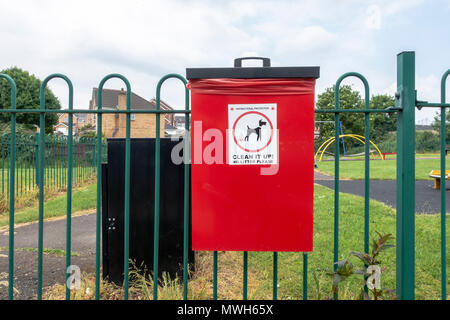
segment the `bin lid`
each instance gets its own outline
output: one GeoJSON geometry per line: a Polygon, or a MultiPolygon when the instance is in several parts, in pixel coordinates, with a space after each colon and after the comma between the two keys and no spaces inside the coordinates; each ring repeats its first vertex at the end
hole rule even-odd
{"type": "Polygon", "coordinates": [[[227,78],[241,79],[264,78],[319,78],[320,74],[320,67],[316,66],[277,67],[270,67],[270,59],[259,57],[245,57],[235,59],[235,67],[204,68],[186,68],[186,77],[188,80],[195,79],[204,79],[227,78]],[[242,67],[242,60],[248,60],[250,59],[257,59],[263,61],[263,67],[242,67]]]}

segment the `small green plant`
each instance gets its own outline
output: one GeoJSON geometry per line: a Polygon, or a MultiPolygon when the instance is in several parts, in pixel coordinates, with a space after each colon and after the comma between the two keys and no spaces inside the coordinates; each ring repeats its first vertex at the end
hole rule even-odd
{"type": "Polygon", "coordinates": [[[326,273],[332,278],[332,299],[337,300],[339,291],[339,285],[347,279],[355,275],[359,275],[364,277],[364,285],[360,292],[358,298],[365,300],[395,299],[395,291],[390,289],[380,288],[380,276],[387,268],[381,268],[381,261],[378,256],[387,249],[395,247],[390,242],[393,238],[392,234],[381,234],[376,231],[378,238],[373,240],[372,240],[370,253],[354,252],[356,251],[350,252],[350,255],[358,258],[363,264],[362,268],[358,269],[347,259],[336,262],[334,270],[326,273]]]}

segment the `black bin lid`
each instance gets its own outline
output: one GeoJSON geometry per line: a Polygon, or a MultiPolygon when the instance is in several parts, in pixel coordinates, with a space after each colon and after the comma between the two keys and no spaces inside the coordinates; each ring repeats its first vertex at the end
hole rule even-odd
{"type": "Polygon", "coordinates": [[[205,79],[226,78],[243,79],[266,78],[319,78],[320,74],[320,67],[316,66],[296,67],[270,67],[270,59],[262,57],[245,57],[241,58],[234,59],[234,68],[186,68],[186,77],[188,80],[195,79],[205,79]],[[260,67],[242,67],[242,60],[262,60],[264,66],[260,67]]]}

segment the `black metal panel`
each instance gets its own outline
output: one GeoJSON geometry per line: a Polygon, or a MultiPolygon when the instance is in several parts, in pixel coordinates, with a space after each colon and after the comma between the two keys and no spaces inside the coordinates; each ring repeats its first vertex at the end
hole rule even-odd
{"type": "MultiPolygon", "coordinates": [[[[137,266],[145,265],[147,271],[153,271],[153,259],[155,171],[155,139],[131,139],[130,194],[130,259],[135,260],[137,266]]],[[[159,276],[163,272],[168,272],[172,278],[182,275],[183,251],[184,164],[176,165],[171,160],[171,150],[178,142],[167,139],[161,139],[160,186],[160,226],[159,249],[159,276]]],[[[103,263],[104,277],[118,284],[122,284],[123,278],[124,230],[124,203],[125,139],[108,139],[108,161],[106,173],[107,177],[103,189],[107,188],[106,195],[107,208],[103,215],[104,259],[103,263]]],[[[189,262],[193,263],[194,255],[189,242],[189,262]]]]}
{"type": "Polygon", "coordinates": [[[188,80],[193,79],[207,79],[224,78],[245,79],[268,78],[320,78],[320,68],[316,66],[309,67],[246,67],[224,68],[186,68],[186,77],[188,80]]]}

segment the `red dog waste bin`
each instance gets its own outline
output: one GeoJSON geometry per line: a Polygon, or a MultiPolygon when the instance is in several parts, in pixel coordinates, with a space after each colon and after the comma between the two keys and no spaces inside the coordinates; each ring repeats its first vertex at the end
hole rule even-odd
{"type": "Polygon", "coordinates": [[[319,77],[319,67],[270,67],[270,60],[266,58],[250,58],[263,60],[263,67],[241,67],[242,60],[247,58],[235,59],[235,68],[190,68],[186,70],[189,88],[191,92],[191,128],[192,246],[194,250],[259,251],[312,251],[313,217],[314,123],[314,95],[315,79],[319,77]]]}

